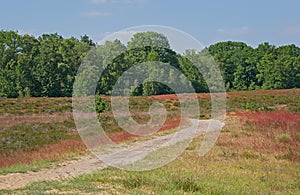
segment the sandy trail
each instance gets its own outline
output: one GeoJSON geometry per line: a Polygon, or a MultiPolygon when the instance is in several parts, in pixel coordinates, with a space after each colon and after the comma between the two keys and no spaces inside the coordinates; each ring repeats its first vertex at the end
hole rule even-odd
{"type": "MultiPolygon", "coordinates": [[[[150,140],[144,141],[139,141],[129,145],[128,147],[114,150],[107,154],[101,156],[101,159],[108,159],[107,163],[108,162],[113,162],[117,165],[120,164],[124,165],[132,163],[141,159],[151,152],[153,152],[153,150],[162,146],[171,146],[175,144],[195,136],[194,135],[204,133],[207,129],[208,125],[212,122],[215,129],[222,128],[224,124],[219,121],[205,120],[201,121],[193,119],[191,119],[191,126],[182,130],[177,132],[177,136],[173,140],[175,133],[156,137],[150,140]]],[[[33,182],[40,181],[59,180],[77,176],[82,174],[94,172],[95,171],[107,167],[108,165],[101,161],[97,157],[91,156],[82,156],[79,160],[66,161],[60,164],[56,167],[49,169],[43,169],[39,171],[35,172],[19,173],[13,173],[5,175],[0,175],[0,189],[16,189],[27,185],[33,182]]]]}

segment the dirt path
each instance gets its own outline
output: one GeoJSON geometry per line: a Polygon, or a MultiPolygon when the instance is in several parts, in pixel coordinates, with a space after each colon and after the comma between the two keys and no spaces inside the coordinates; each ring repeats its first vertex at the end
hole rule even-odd
{"type": "MultiPolygon", "coordinates": [[[[63,179],[73,177],[86,173],[90,173],[103,168],[109,166],[97,158],[92,156],[82,156],[79,160],[67,161],[60,164],[56,167],[51,169],[43,169],[37,172],[18,173],[14,173],[5,175],[0,175],[0,189],[14,189],[22,187],[34,182],[38,181],[55,180],[63,179]]],[[[107,154],[101,156],[101,159],[109,159],[108,163],[109,162],[113,162],[116,164],[120,164],[125,165],[140,160],[155,149],[164,146],[171,146],[181,141],[191,138],[190,136],[195,136],[195,132],[197,134],[203,133],[206,129],[211,121],[208,120],[204,121],[199,121],[191,118],[191,126],[180,131],[175,137],[175,139],[171,139],[176,134],[170,134],[153,138],[153,139],[145,141],[139,141],[132,144],[125,148],[119,149],[114,150],[107,154]],[[199,123],[199,128],[197,128],[197,131],[190,131],[194,128],[198,126],[199,123]]],[[[218,121],[213,121],[215,128],[221,128],[224,124],[218,121]]]]}

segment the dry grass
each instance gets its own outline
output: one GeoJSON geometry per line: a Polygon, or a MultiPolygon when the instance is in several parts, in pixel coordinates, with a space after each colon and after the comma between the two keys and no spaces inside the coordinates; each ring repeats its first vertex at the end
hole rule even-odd
{"type": "Polygon", "coordinates": [[[248,150],[252,153],[259,153],[274,156],[277,158],[285,158],[294,161],[300,161],[300,151],[299,147],[300,135],[300,113],[292,113],[285,111],[276,111],[272,112],[249,112],[237,113],[229,119],[225,129],[219,138],[218,145],[225,147],[228,149],[236,152],[248,150]]]}
{"type": "MultiPolygon", "coordinates": [[[[138,137],[134,135],[127,132],[121,131],[123,132],[119,132],[111,133],[109,135],[110,139],[114,142],[120,142],[131,139],[138,137]]],[[[166,121],[162,127],[157,131],[159,132],[164,131],[176,128],[178,127],[180,122],[180,118],[178,117],[168,117],[166,121]]]]}
{"type": "Polygon", "coordinates": [[[65,113],[60,113],[48,114],[46,113],[38,115],[37,114],[27,115],[10,115],[12,114],[6,115],[1,115],[0,118],[0,127],[9,127],[20,124],[25,123],[43,123],[56,122],[60,122],[68,120],[72,120],[73,117],[71,112],[63,112],[65,113]]]}
{"type": "MultiPolygon", "coordinates": [[[[299,163],[290,160],[274,158],[274,154],[266,154],[264,149],[260,151],[251,151],[240,141],[244,141],[249,144],[249,140],[256,139],[255,129],[248,133],[241,129],[247,127],[248,123],[241,121],[236,127],[235,123],[240,121],[240,117],[233,116],[229,116],[229,121],[226,125],[226,129],[222,133],[217,145],[208,153],[203,157],[199,157],[198,152],[203,136],[196,137],[186,151],[179,156],[176,160],[165,166],[151,171],[137,172],[120,170],[115,168],[108,168],[97,171],[91,174],[86,174],[70,179],[62,181],[38,182],[21,189],[14,191],[2,191],[5,193],[44,193],[49,191],[62,194],[71,192],[75,192],[79,194],[298,194],[300,189],[299,185],[299,163]],[[238,142],[237,149],[233,144],[238,142]],[[242,140],[238,139],[245,136],[242,140]],[[234,129],[235,133],[231,133],[234,129]]],[[[277,142],[275,138],[272,142],[277,142]]]]}
{"type": "MultiPolygon", "coordinates": [[[[111,168],[100,170],[91,174],[87,174],[62,181],[39,182],[15,191],[0,191],[4,193],[36,194],[47,193],[110,194],[236,194],[299,194],[299,172],[300,152],[299,148],[300,136],[300,108],[299,103],[300,89],[291,90],[237,92],[227,93],[229,112],[227,122],[215,146],[203,157],[199,157],[198,153],[203,137],[196,137],[191,144],[177,159],[161,168],[144,172],[132,172],[111,168]],[[247,109],[244,104],[249,103],[248,107],[254,109],[247,109]]],[[[15,156],[0,156],[2,163],[17,163],[21,162],[28,163],[41,159],[58,159],[70,152],[78,151],[78,153],[86,151],[84,145],[78,140],[70,140],[46,145],[34,151],[16,151],[15,156]]],[[[178,108],[176,95],[166,95],[151,97],[137,97],[131,111],[142,117],[138,118],[141,122],[149,119],[139,114],[148,110],[147,104],[157,100],[169,105],[169,111],[173,111],[172,108],[178,108]]],[[[112,121],[112,115],[105,111],[101,122],[111,131],[107,132],[115,142],[136,139],[117,128],[117,124],[112,121]]],[[[178,126],[178,115],[174,112],[162,129],[163,133],[170,128],[178,126]]],[[[208,94],[199,94],[203,104],[209,103],[208,94]]]]}

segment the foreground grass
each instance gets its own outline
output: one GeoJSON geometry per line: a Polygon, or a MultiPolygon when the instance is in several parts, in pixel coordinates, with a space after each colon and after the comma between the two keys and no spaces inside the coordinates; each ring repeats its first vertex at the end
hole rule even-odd
{"type": "Polygon", "coordinates": [[[42,193],[65,193],[80,194],[84,193],[99,194],[103,193],[136,194],[182,194],[186,193],[201,194],[272,194],[276,193],[285,194],[297,194],[300,190],[299,181],[300,183],[299,175],[300,173],[299,164],[284,160],[279,160],[270,155],[260,154],[258,159],[243,155],[243,153],[237,150],[229,150],[221,146],[216,146],[206,157],[199,157],[197,151],[202,138],[200,137],[193,141],[191,145],[178,159],[167,165],[161,168],[150,171],[142,172],[136,172],[124,171],[113,168],[107,168],[96,172],[92,174],[87,174],[71,179],[60,181],[51,181],[34,183],[24,188],[13,191],[4,190],[2,193],[31,193],[35,194],[42,193]]]}
{"type": "Polygon", "coordinates": [[[51,163],[74,156],[82,154],[86,151],[86,149],[75,129],[74,123],[71,119],[67,121],[47,123],[27,123],[6,127],[0,127],[0,134],[1,138],[0,147],[0,168],[0,174],[15,172],[35,171],[39,168],[47,168],[51,163]]]}
{"type": "Polygon", "coordinates": [[[198,156],[199,147],[202,141],[203,136],[196,137],[189,146],[176,160],[165,166],[155,170],[140,172],[133,172],[111,168],[107,168],[90,174],[86,174],[70,179],[58,181],[37,182],[16,190],[2,190],[0,192],[8,194],[23,194],[27,193],[34,194],[52,193],[89,194],[299,194],[300,190],[300,180],[299,135],[299,114],[282,111],[278,112],[255,112],[239,113],[229,116],[227,123],[220,136],[218,141],[212,150],[206,156],[202,157],[198,156]]]}
{"type": "Polygon", "coordinates": [[[52,162],[50,161],[40,160],[42,161],[34,161],[33,163],[29,164],[15,164],[6,168],[4,168],[0,169],[0,175],[3,175],[11,173],[25,173],[29,171],[33,171],[34,172],[38,171],[43,168],[51,168],[52,164],[52,162]]]}
{"type": "MultiPolygon", "coordinates": [[[[162,168],[145,172],[134,172],[122,171],[113,168],[109,168],[90,174],[63,181],[39,182],[15,191],[2,190],[0,193],[22,194],[57,193],[69,193],[74,194],[91,193],[97,194],[101,193],[140,194],[182,194],[186,193],[203,194],[298,194],[300,190],[300,163],[299,144],[300,140],[299,127],[299,119],[300,105],[299,101],[300,89],[295,90],[289,90],[254,92],[240,92],[228,93],[227,105],[230,113],[226,126],[220,136],[218,142],[212,151],[205,157],[198,157],[198,147],[201,143],[201,137],[197,138],[177,160],[162,168]]],[[[7,168],[0,169],[0,174],[15,172],[37,171],[42,168],[50,168],[54,162],[69,158],[67,154],[71,154],[71,158],[80,154],[83,148],[78,142],[78,135],[73,134],[74,125],[72,121],[62,121],[62,122],[27,124],[1,128],[0,133],[1,139],[0,146],[2,164],[7,168]],[[74,152],[81,147],[80,151],[74,152]],[[6,163],[11,160],[11,164],[6,163]],[[31,158],[36,156],[40,158],[31,158]]],[[[5,113],[27,115],[46,112],[52,114],[64,112],[70,112],[70,99],[64,98],[56,100],[51,98],[48,104],[46,98],[24,100],[14,99],[1,100],[1,107],[0,112],[5,113]]],[[[174,95],[158,97],[138,97],[131,105],[132,112],[136,111],[138,121],[146,122],[148,116],[141,116],[139,111],[148,109],[150,103],[158,100],[166,105],[167,109],[171,114],[171,119],[176,119],[176,114],[179,109],[179,105],[174,95]]],[[[100,119],[104,126],[108,128],[114,141],[123,141],[129,138],[127,134],[122,134],[109,110],[100,119]]],[[[209,118],[209,99],[206,95],[200,99],[202,118],[209,118]]],[[[168,126],[174,129],[175,120],[168,126]]]]}

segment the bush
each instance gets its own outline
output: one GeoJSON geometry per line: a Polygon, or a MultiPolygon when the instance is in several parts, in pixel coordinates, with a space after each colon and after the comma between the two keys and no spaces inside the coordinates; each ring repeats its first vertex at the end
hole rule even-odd
{"type": "Polygon", "coordinates": [[[100,96],[96,96],[95,99],[95,109],[97,113],[99,113],[103,112],[106,108],[106,104],[107,104],[106,100],[102,99],[100,96]]]}

